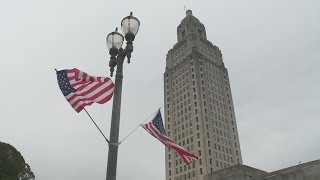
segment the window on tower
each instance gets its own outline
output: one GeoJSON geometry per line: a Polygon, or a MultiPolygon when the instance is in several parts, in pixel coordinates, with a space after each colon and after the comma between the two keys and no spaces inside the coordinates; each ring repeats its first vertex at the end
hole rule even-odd
{"type": "Polygon", "coordinates": [[[184,38],[186,35],[186,33],[184,29],[181,34],[182,34],[182,38],[184,38]]]}

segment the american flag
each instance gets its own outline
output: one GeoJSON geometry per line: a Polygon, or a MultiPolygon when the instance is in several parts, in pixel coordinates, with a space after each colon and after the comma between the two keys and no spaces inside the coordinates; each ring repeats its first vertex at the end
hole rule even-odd
{"type": "Polygon", "coordinates": [[[95,102],[100,104],[104,104],[112,98],[114,89],[114,84],[110,78],[106,77],[97,77],[91,76],[86,73],[75,68],[73,69],[69,69],[57,71],[57,77],[59,86],[62,92],[66,99],[70,104],[76,112],[80,112],[85,106],[89,106],[95,102]]]}
{"type": "Polygon", "coordinates": [[[177,144],[169,138],[166,136],[161,115],[160,110],[159,110],[156,115],[151,122],[150,122],[146,124],[141,124],[142,127],[149,133],[156,138],[166,146],[176,151],[187,165],[191,163],[191,161],[196,160],[198,160],[198,157],[190,152],[189,152],[182,147],[177,144]]]}

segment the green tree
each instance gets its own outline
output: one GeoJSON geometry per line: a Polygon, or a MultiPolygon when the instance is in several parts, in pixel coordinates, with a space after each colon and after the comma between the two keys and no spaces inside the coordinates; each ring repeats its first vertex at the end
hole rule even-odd
{"type": "Polygon", "coordinates": [[[34,180],[35,176],[31,170],[30,166],[26,163],[23,157],[20,152],[15,149],[12,145],[6,143],[0,142],[0,179],[3,180],[34,180]]]}

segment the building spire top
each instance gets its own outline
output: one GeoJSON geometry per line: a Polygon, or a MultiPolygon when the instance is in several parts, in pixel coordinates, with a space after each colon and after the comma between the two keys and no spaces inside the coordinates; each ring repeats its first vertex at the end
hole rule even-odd
{"type": "Polygon", "coordinates": [[[186,16],[192,16],[192,11],[191,10],[187,10],[186,12],[186,16]]]}

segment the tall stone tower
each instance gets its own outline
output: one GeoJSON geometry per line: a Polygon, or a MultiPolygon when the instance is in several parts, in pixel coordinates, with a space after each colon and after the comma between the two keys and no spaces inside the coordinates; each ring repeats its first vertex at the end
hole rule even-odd
{"type": "Polygon", "coordinates": [[[237,164],[242,164],[242,160],[239,140],[228,74],[227,70],[224,65],[221,52],[218,47],[213,45],[207,38],[205,27],[197,18],[193,16],[192,11],[188,10],[185,17],[177,28],[177,36],[178,41],[173,48],[169,50],[166,59],[166,69],[164,75],[165,126],[167,135],[181,146],[197,155],[199,160],[187,166],[183,162],[176,152],[166,148],[165,158],[166,166],[166,180],[201,180],[203,175],[227,167],[237,164]]]}

